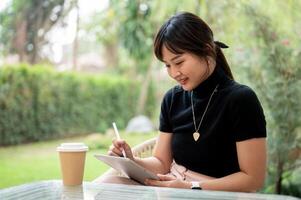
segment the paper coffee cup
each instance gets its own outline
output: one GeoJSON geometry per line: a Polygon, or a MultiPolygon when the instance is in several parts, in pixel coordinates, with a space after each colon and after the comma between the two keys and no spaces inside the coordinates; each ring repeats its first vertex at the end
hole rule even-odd
{"type": "Polygon", "coordinates": [[[69,186],[77,185],[81,185],[83,180],[85,162],[86,152],[88,151],[88,147],[85,144],[81,143],[63,143],[56,149],[59,153],[61,169],[62,176],[63,180],[63,184],[69,186]]]}

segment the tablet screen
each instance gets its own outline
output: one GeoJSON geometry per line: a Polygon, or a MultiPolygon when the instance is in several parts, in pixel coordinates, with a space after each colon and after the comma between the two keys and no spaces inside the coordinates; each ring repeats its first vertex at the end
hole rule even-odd
{"type": "Polygon", "coordinates": [[[102,155],[95,155],[96,158],[102,161],[116,170],[121,172],[128,176],[128,177],[133,179],[143,184],[145,179],[153,179],[158,180],[159,178],[156,174],[144,168],[133,161],[127,158],[114,156],[102,155]]]}

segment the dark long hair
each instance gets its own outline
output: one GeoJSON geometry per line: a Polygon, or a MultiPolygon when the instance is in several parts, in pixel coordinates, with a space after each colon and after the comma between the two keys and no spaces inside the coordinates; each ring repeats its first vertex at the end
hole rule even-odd
{"type": "Polygon", "coordinates": [[[205,58],[209,56],[213,57],[216,61],[216,66],[221,67],[229,78],[233,80],[233,75],[225,57],[221,49],[224,44],[219,42],[214,42],[213,33],[210,27],[199,17],[191,13],[183,12],[171,17],[166,23],[162,25],[155,38],[154,45],[154,52],[156,56],[159,60],[163,61],[162,49],[163,45],[170,51],[175,54],[181,54],[187,52],[197,55],[201,58],[205,58]]]}

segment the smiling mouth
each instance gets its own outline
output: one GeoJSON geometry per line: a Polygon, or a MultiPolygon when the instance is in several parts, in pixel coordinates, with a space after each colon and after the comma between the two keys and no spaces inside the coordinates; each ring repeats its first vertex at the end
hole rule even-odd
{"type": "Polygon", "coordinates": [[[178,81],[181,85],[185,85],[188,79],[189,78],[186,78],[182,79],[178,80],[178,81]]]}

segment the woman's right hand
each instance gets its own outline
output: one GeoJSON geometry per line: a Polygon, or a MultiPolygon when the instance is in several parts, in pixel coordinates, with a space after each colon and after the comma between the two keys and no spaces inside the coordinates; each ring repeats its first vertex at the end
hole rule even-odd
{"type": "Polygon", "coordinates": [[[114,139],[112,142],[112,144],[109,149],[108,154],[108,155],[115,156],[123,156],[122,151],[123,150],[125,151],[126,157],[132,160],[134,160],[133,154],[131,148],[125,141],[126,140],[118,139],[114,139]]]}

